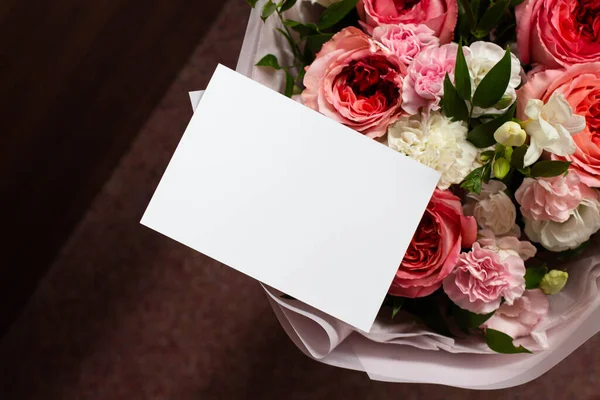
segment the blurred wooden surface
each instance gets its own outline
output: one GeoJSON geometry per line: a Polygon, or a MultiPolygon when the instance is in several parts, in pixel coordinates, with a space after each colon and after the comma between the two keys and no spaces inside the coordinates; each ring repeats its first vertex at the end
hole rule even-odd
{"type": "Polygon", "coordinates": [[[0,266],[0,336],[4,332],[26,302],[67,237],[174,78],[182,67],[224,3],[220,0],[202,1],[168,0],[113,0],[91,1],[71,0],[33,1],[1,0],[0,6],[0,204],[2,211],[2,254],[0,266]]]}

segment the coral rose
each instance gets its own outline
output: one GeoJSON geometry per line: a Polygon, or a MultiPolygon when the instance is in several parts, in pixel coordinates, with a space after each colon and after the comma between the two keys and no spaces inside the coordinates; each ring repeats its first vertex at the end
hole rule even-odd
{"type": "Polygon", "coordinates": [[[463,216],[460,199],[450,192],[436,189],[389,290],[390,295],[414,298],[427,296],[441,287],[443,279],[449,275],[455,266],[462,247],[470,247],[476,238],[477,230],[474,218],[463,216]]]}
{"type": "Polygon", "coordinates": [[[560,159],[572,161],[571,169],[577,171],[583,183],[592,187],[600,187],[600,62],[595,63],[581,64],[569,67],[564,70],[548,70],[532,74],[526,84],[518,92],[518,115],[520,119],[527,120],[524,111],[529,99],[539,99],[546,103],[554,92],[563,94],[575,114],[582,115],[586,118],[586,126],[583,131],[572,136],[576,148],[574,154],[561,157],[553,155],[553,159],[560,159]]]}
{"type": "Polygon", "coordinates": [[[600,61],[600,1],[596,0],[527,0],[516,7],[518,52],[524,64],[537,63],[553,68],[589,62],[600,61]]]}
{"type": "Polygon", "coordinates": [[[305,105],[370,137],[379,137],[384,135],[388,126],[401,116],[402,82],[407,68],[390,51],[358,29],[351,26],[339,32],[328,42],[324,44],[313,63],[307,67],[304,82],[306,88],[301,95],[305,105]]]}
{"type": "Polygon", "coordinates": [[[458,12],[458,4],[456,0],[359,0],[357,7],[360,18],[370,27],[375,27],[384,24],[396,24],[401,23],[424,24],[433,30],[442,44],[450,42],[453,36],[453,32],[457,22],[458,12]]]}

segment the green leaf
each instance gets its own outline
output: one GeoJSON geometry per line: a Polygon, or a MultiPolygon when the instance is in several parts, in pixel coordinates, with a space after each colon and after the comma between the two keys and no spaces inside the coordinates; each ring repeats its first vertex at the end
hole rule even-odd
{"type": "Polygon", "coordinates": [[[495,131],[504,123],[511,120],[516,109],[516,103],[512,103],[514,104],[502,115],[492,120],[478,126],[471,130],[467,135],[467,139],[474,145],[479,148],[485,148],[493,145],[496,143],[494,136],[495,131]]]}
{"type": "Polygon", "coordinates": [[[341,20],[357,6],[358,0],[343,0],[329,6],[321,15],[318,23],[319,29],[325,29],[330,27],[334,25],[341,20]]]}
{"type": "Polygon", "coordinates": [[[485,166],[477,168],[467,175],[461,184],[460,187],[471,192],[475,193],[480,194],[483,177],[483,174],[485,166]]]}
{"type": "Polygon", "coordinates": [[[474,29],[476,25],[476,19],[475,15],[471,6],[471,4],[469,4],[469,0],[459,0],[459,8],[462,8],[465,17],[470,30],[474,29]]]}
{"type": "Polygon", "coordinates": [[[254,8],[256,5],[258,1],[259,0],[245,0],[247,4],[248,3],[251,7],[252,8],[254,8]]]}
{"type": "Polygon", "coordinates": [[[502,332],[492,329],[487,328],[485,335],[487,344],[489,348],[498,353],[505,354],[530,353],[532,352],[522,346],[515,347],[513,343],[513,338],[506,334],[502,332]]]}
{"type": "Polygon", "coordinates": [[[285,71],[286,77],[285,86],[285,90],[284,92],[285,96],[290,97],[292,96],[295,82],[293,76],[287,71],[285,71]]]}
{"type": "Polygon", "coordinates": [[[314,24],[310,23],[304,24],[296,21],[290,20],[284,20],[284,24],[289,27],[295,31],[299,34],[301,38],[303,38],[309,35],[315,34],[319,32],[319,28],[314,24]]]}
{"type": "Polygon", "coordinates": [[[455,77],[456,89],[460,97],[464,100],[470,101],[471,97],[471,79],[469,71],[464,54],[462,44],[459,42],[456,60],[455,71],[455,77]]]}
{"type": "Polygon", "coordinates": [[[523,144],[523,145],[514,149],[513,152],[511,159],[511,165],[517,169],[522,169],[524,166],[524,157],[526,152],[528,148],[528,144],[523,144]]]}
{"type": "Polygon", "coordinates": [[[534,267],[529,267],[526,269],[525,278],[526,289],[528,290],[532,289],[539,288],[540,283],[545,274],[548,272],[548,267],[544,264],[534,267]]]}
{"type": "Polygon", "coordinates": [[[523,0],[511,0],[510,5],[510,7],[515,7],[525,1],[523,0]]]}
{"type": "Polygon", "coordinates": [[[531,168],[531,177],[552,177],[560,175],[566,172],[570,166],[571,162],[567,161],[561,161],[548,160],[535,163],[531,168]]]}
{"type": "Polygon", "coordinates": [[[469,329],[474,329],[478,328],[493,315],[495,311],[487,314],[477,314],[461,308],[455,304],[452,304],[452,314],[457,324],[463,331],[467,331],[469,329]]]}
{"type": "Polygon", "coordinates": [[[261,20],[262,18],[263,22],[276,11],[277,7],[277,6],[273,1],[269,0],[265,3],[265,4],[262,9],[261,16],[261,20]]]}
{"type": "Polygon", "coordinates": [[[297,51],[295,43],[292,37],[285,31],[279,28],[276,28],[277,31],[283,35],[286,39],[295,57],[297,56],[298,51],[297,51]]]}
{"type": "Polygon", "coordinates": [[[470,24],[468,15],[462,3],[466,1],[464,0],[458,2],[458,18],[456,30],[455,37],[468,37],[468,36],[473,28],[470,24]]]}
{"type": "Polygon", "coordinates": [[[333,34],[320,34],[318,35],[311,35],[306,37],[305,47],[305,51],[307,51],[313,54],[318,53],[321,49],[324,43],[328,42],[333,36],[333,34]]]}
{"type": "Polygon", "coordinates": [[[488,108],[492,107],[502,99],[510,80],[511,74],[511,53],[507,46],[507,49],[502,59],[486,74],[477,87],[473,96],[473,105],[483,108],[488,108]]]}
{"type": "Polygon", "coordinates": [[[473,33],[477,38],[482,38],[488,34],[498,23],[504,15],[511,1],[512,0],[500,0],[495,2],[491,7],[487,9],[479,21],[473,33]]]}
{"type": "Polygon", "coordinates": [[[446,116],[451,118],[456,121],[457,120],[467,121],[469,112],[465,101],[461,99],[456,89],[450,80],[447,72],[444,81],[444,88],[443,105],[446,116]]]}
{"type": "Polygon", "coordinates": [[[589,240],[580,245],[574,249],[567,250],[557,253],[556,256],[558,260],[562,260],[566,261],[570,259],[578,256],[582,254],[585,249],[589,246],[590,242],[589,240]]]}
{"type": "Polygon", "coordinates": [[[278,60],[276,56],[272,54],[266,54],[257,64],[256,62],[256,66],[269,67],[273,68],[277,70],[281,69],[280,64],[279,66],[278,60]]]}
{"type": "Polygon", "coordinates": [[[281,12],[287,11],[288,10],[294,6],[296,2],[296,0],[282,0],[282,2],[280,2],[278,6],[280,7],[279,10],[281,12]]]}
{"type": "Polygon", "coordinates": [[[395,318],[395,317],[402,307],[402,306],[404,303],[404,298],[401,297],[397,297],[393,296],[392,299],[392,314],[391,319],[395,318]]]}

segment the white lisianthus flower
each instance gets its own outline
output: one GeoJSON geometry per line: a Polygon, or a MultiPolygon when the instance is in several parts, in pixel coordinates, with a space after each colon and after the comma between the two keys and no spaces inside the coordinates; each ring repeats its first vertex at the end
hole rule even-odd
{"type": "Polygon", "coordinates": [[[558,252],[576,248],[588,240],[595,233],[600,229],[600,202],[596,199],[585,198],[576,209],[572,211],[570,218],[565,222],[558,222],[551,220],[544,220],[524,219],[525,223],[524,231],[531,241],[541,243],[547,250],[558,252]]]}
{"type": "MultiPolygon", "coordinates": [[[[479,41],[471,44],[468,48],[469,49],[466,55],[466,59],[471,77],[471,86],[473,94],[481,81],[492,68],[501,60],[505,53],[505,49],[491,42],[479,41]]],[[[474,107],[472,116],[477,117],[483,114],[502,114],[517,100],[516,89],[521,84],[521,65],[517,57],[511,53],[511,77],[502,100],[501,108],[496,108],[482,109],[478,107],[474,107]]]]}
{"type": "Polygon", "coordinates": [[[530,99],[527,104],[524,111],[526,115],[529,119],[524,123],[524,128],[531,138],[529,147],[524,158],[524,166],[529,166],[538,160],[544,150],[559,156],[566,156],[574,153],[576,149],[575,144],[571,136],[585,129],[586,123],[585,116],[575,115],[570,105],[562,94],[554,92],[546,104],[537,99],[530,99]]]}
{"type": "Polygon", "coordinates": [[[516,208],[509,196],[505,193],[506,185],[498,180],[491,180],[487,183],[482,183],[481,194],[469,193],[467,202],[464,207],[464,211],[465,215],[474,216],[479,226],[483,229],[490,230],[494,235],[498,236],[507,234],[512,231],[515,225],[516,217],[516,208]]]}
{"type": "Polygon", "coordinates": [[[468,130],[466,124],[460,121],[453,121],[438,112],[432,112],[429,117],[419,114],[408,117],[404,116],[388,128],[388,144],[391,148],[408,156],[436,170],[442,174],[438,186],[441,190],[446,189],[451,185],[460,183],[475,167],[478,150],[466,138],[468,130]]]}

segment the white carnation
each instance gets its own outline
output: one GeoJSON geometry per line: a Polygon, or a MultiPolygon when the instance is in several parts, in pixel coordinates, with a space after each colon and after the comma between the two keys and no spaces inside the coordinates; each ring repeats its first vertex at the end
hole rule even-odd
{"type": "Polygon", "coordinates": [[[531,241],[540,243],[548,250],[558,252],[576,248],[587,240],[600,229],[600,202],[595,199],[583,199],[578,208],[575,209],[568,220],[562,223],[550,220],[539,220],[525,219],[525,227],[524,231],[531,241]]]}
{"type": "Polygon", "coordinates": [[[388,144],[391,148],[408,156],[436,170],[442,174],[437,186],[441,189],[447,189],[450,185],[460,183],[475,167],[478,151],[471,143],[466,140],[467,128],[465,122],[453,121],[438,112],[432,112],[428,118],[423,115],[404,116],[388,128],[388,144]]]}
{"type": "MultiPolygon", "coordinates": [[[[473,94],[481,81],[497,62],[501,60],[505,53],[505,49],[491,42],[478,41],[471,44],[466,55],[466,59],[471,77],[473,94]]],[[[504,95],[504,99],[505,106],[500,109],[495,108],[483,109],[476,107],[473,110],[473,116],[477,117],[483,114],[503,114],[508,108],[517,99],[516,88],[521,84],[521,66],[519,60],[515,55],[511,53],[511,77],[507,88],[504,95]]]]}
{"type": "Polygon", "coordinates": [[[470,193],[464,208],[465,215],[470,215],[474,216],[479,226],[483,229],[490,230],[493,234],[497,236],[509,234],[515,229],[516,213],[516,208],[509,196],[505,193],[506,185],[498,180],[492,180],[483,184],[480,194],[470,193]]]}

